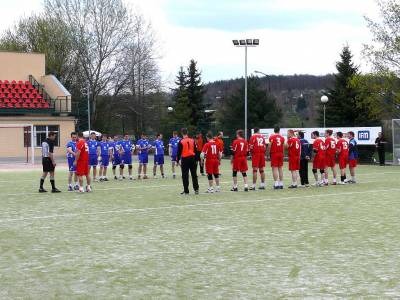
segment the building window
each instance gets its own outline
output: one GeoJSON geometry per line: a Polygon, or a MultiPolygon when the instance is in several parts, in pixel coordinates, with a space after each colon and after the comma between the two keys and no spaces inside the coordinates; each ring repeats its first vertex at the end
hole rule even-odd
{"type": "MultiPolygon", "coordinates": [[[[48,133],[52,131],[56,133],[55,146],[59,148],[60,142],[60,138],[59,125],[35,125],[34,128],[34,147],[41,147],[43,141],[47,138],[48,134],[48,133]]],[[[25,147],[29,147],[30,145],[30,138],[31,132],[30,128],[24,131],[24,143],[25,147]]]]}

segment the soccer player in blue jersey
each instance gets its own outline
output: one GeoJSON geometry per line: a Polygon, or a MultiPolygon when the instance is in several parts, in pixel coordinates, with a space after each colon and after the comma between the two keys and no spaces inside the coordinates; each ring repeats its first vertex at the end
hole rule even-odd
{"type": "Polygon", "coordinates": [[[121,152],[122,154],[120,137],[117,135],[115,135],[113,140],[109,141],[112,148],[112,165],[113,163],[112,169],[114,178],[116,181],[119,177],[122,180],[123,176],[123,165],[121,159],[121,152]],[[116,169],[118,165],[119,167],[119,176],[118,178],[116,174],[116,169]]]}
{"type": "Polygon", "coordinates": [[[99,143],[97,140],[96,135],[93,131],[92,133],[91,131],[90,138],[87,142],[88,147],[89,151],[89,174],[90,172],[90,168],[93,168],[93,179],[96,183],[98,181],[97,176],[97,169],[99,153],[99,143]]]}
{"type": "Polygon", "coordinates": [[[178,146],[180,141],[180,139],[176,130],[175,132],[174,130],[172,138],[169,141],[169,154],[171,157],[172,171],[173,177],[175,180],[176,176],[175,168],[178,164],[177,159],[178,150],[178,146]]]}
{"type": "Polygon", "coordinates": [[[71,135],[71,141],[68,142],[66,146],[66,150],[67,154],[66,153],[67,159],[69,172],[68,179],[68,191],[78,190],[79,186],[77,177],[76,172],[76,166],[74,165],[76,148],[77,134],[76,132],[72,132],[71,135]],[[72,182],[72,178],[74,178],[74,187],[72,183],[72,182]]]}
{"type": "Polygon", "coordinates": [[[161,133],[157,133],[156,139],[153,143],[153,148],[155,149],[154,160],[153,175],[155,179],[156,177],[157,167],[159,165],[162,178],[165,178],[164,171],[164,143],[162,139],[163,137],[161,133]]]}
{"type": "Polygon", "coordinates": [[[346,182],[355,184],[356,182],[356,178],[355,171],[358,164],[358,159],[359,155],[358,151],[357,142],[355,139],[355,135],[354,132],[350,131],[347,135],[349,140],[349,168],[351,176],[351,179],[346,182]]]}
{"type": "Polygon", "coordinates": [[[102,134],[102,141],[99,143],[100,147],[100,155],[101,159],[100,166],[100,170],[99,177],[100,181],[108,181],[107,175],[107,171],[112,153],[112,147],[110,143],[106,134],[102,134]]]}
{"type": "Polygon", "coordinates": [[[140,140],[138,140],[136,146],[138,150],[139,167],[138,172],[138,179],[141,179],[141,174],[143,169],[143,179],[148,179],[147,174],[148,155],[148,151],[151,147],[151,145],[145,134],[143,133],[140,140]]]}
{"type": "Polygon", "coordinates": [[[128,172],[130,181],[131,180],[133,180],[132,171],[133,166],[132,165],[132,158],[133,152],[135,149],[135,147],[133,143],[130,139],[128,134],[124,134],[124,138],[120,143],[121,148],[122,152],[121,159],[121,164],[120,166],[122,171],[122,179],[121,176],[120,175],[120,180],[123,179],[124,178],[123,173],[124,166],[127,165],[128,167],[128,172]]]}

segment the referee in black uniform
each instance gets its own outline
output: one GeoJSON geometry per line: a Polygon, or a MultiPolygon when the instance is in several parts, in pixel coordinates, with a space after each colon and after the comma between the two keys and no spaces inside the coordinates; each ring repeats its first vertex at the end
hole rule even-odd
{"type": "Polygon", "coordinates": [[[48,192],[44,189],[43,184],[49,172],[50,174],[50,181],[52,188],[51,193],[57,193],[62,192],[55,187],[55,182],[54,173],[56,164],[54,158],[54,142],[56,138],[56,134],[53,132],[49,132],[48,138],[43,141],[41,149],[42,153],[42,159],[43,173],[40,180],[40,185],[39,192],[42,193],[48,192]]]}

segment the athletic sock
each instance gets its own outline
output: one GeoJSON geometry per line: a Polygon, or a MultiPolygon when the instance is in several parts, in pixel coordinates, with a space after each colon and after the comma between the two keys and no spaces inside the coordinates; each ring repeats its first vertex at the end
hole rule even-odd
{"type": "Polygon", "coordinates": [[[265,182],[261,182],[260,186],[263,187],[265,187],[265,182]]]}
{"type": "Polygon", "coordinates": [[[354,181],[355,183],[356,179],[355,176],[352,176],[352,181],[354,181]]]}
{"type": "Polygon", "coordinates": [[[333,182],[336,183],[337,181],[337,179],[335,178],[333,178],[333,182]]]}
{"type": "Polygon", "coordinates": [[[279,186],[279,182],[277,181],[275,181],[274,184],[275,187],[279,186]]]}
{"type": "Polygon", "coordinates": [[[279,181],[278,186],[283,186],[283,182],[281,181],[279,181]]]}
{"type": "Polygon", "coordinates": [[[40,180],[40,188],[43,189],[44,180],[42,177],[40,180]]]}
{"type": "Polygon", "coordinates": [[[344,182],[346,178],[346,176],[341,176],[341,182],[344,182]]]}
{"type": "Polygon", "coordinates": [[[52,189],[56,189],[55,184],[55,180],[54,179],[50,179],[50,184],[51,182],[52,189]]]}

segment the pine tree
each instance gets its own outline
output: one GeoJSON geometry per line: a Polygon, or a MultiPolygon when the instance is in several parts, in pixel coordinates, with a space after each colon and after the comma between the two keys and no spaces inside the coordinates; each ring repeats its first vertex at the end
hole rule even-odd
{"type": "MultiPolygon", "coordinates": [[[[258,79],[250,77],[248,81],[248,128],[251,129],[255,127],[265,128],[272,127],[280,122],[283,114],[276,104],[276,99],[259,87],[258,79]]],[[[237,129],[244,129],[244,87],[242,87],[233,95],[227,99],[217,111],[217,120],[222,129],[232,136],[237,129]]]]}
{"type": "Polygon", "coordinates": [[[205,120],[205,114],[204,112],[205,106],[203,102],[203,97],[205,93],[204,87],[201,80],[201,72],[197,68],[197,62],[192,59],[188,68],[187,73],[187,78],[186,82],[187,94],[191,109],[191,114],[190,116],[193,122],[193,126],[198,127],[201,122],[205,120]]]}
{"type": "MultiPolygon", "coordinates": [[[[329,101],[326,105],[326,122],[327,126],[355,126],[358,115],[357,105],[356,102],[357,90],[351,85],[351,81],[354,76],[358,74],[358,67],[352,62],[353,56],[348,46],[345,46],[340,54],[341,60],[337,62],[336,67],[338,72],[335,76],[335,81],[333,89],[329,90],[327,94],[329,98],[329,101]]],[[[320,115],[320,122],[323,123],[323,112],[321,104],[320,115]]]]}
{"type": "Polygon", "coordinates": [[[189,101],[187,87],[187,75],[182,66],[176,78],[175,83],[177,87],[173,91],[173,112],[170,116],[170,123],[174,128],[179,130],[180,128],[185,127],[193,129],[192,109],[189,101]]]}

